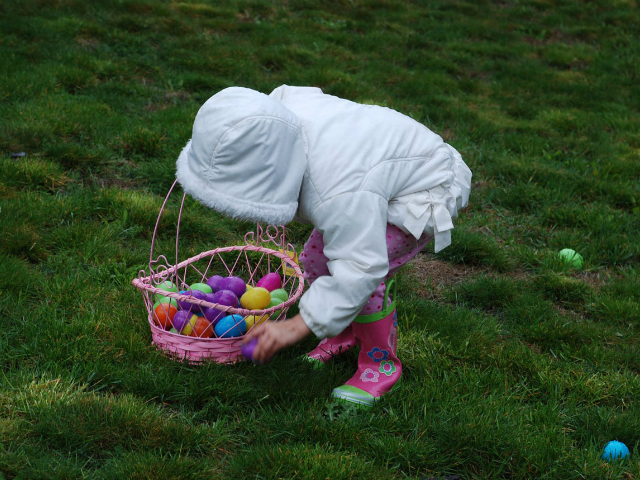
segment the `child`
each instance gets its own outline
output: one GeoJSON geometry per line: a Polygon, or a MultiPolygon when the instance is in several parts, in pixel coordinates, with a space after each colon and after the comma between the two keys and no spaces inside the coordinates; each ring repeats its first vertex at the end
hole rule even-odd
{"type": "Polygon", "coordinates": [[[360,347],[357,373],[344,385],[333,390],[332,396],[368,406],[394,387],[401,375],[401,361],[397,358],[395,304],[384,282],[434,238],[436,252],[450,245],[450,231],[459,209],[467,205],[470,188],[471,173],[458,152],[425,126],[389,108],[359,104],[323,93],[319,88],[282,86],[267,95],[241,87],[229,87],[210,98],[200,109],[194,121],[192,137],[177,159],[177,177],[184,190],[202,203],[233,218],[279,225],[295,220],[310,223],[315,227],[300,257],[310,287],[299,300],[299,314],[283,322],[266,322],[249,331],[244,340],[259,339],[253,359],[265,363],[279,350],[296,343],[311,333],[324,340],[308,356],[309,360],[323,363],[358,343],[360,347]]]}

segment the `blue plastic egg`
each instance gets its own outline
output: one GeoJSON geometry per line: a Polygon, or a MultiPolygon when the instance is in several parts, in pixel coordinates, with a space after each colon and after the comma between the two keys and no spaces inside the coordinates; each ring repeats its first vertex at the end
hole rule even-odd
{"type": "Polygon", "coordinates": [[[215,326],[215,333],[220,338],[228,338],[241,336],[247,331],[247,325],[242,315],[235,314],[233,315],[228,315],[222,318],[215,326]]]}
{"type": "Polygon", "coordinates": [[[608,461],[622,459],[628,456],[630,454],[628,447],[623,443],[615,440],[611,441],[605,446],[603,456],[602,454],[602,459],[608,461]]]}

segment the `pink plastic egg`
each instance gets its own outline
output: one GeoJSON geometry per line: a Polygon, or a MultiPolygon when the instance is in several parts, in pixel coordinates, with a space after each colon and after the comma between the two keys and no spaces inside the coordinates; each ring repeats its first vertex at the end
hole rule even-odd
{"type": "Polygon", "coordinates": [[[280,276],[276,273],[269,273],[261,278],[257,283],[255,287],[260,287],[264,288],[270,292],[274,290],[282,288],[282,281],[280,276]]]}

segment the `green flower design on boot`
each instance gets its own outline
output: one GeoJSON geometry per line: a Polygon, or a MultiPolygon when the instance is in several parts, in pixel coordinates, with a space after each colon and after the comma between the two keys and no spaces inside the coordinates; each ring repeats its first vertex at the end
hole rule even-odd
{"type": "Polygon", "coordinates": [[[379,372],[385,374],[386,376],[390,376],[394,373],[395,373],[397,369],[396,368],[393,361],[381,361],[381,366],[380,364],[379,372]]]}

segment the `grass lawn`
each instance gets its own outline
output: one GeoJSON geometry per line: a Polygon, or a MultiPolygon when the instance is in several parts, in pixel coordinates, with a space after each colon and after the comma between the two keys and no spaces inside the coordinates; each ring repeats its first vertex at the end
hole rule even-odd
{"type": "MultiPolygon", "coordinates": [[[[411,0],[6,0],[0,3],[0,342],[0,479],[312,479],[489,478],[640,479],[640,9],[636,0],[411,0]],[[130,283],[148,261],[151,236],[162,200],[174,180],[176,156],[189,138],[199,105],[222,88],[238,84],[268,93],[280,84],[320,86],[326,93],[401,110],[440,134],[460,151],[474,173],[471,203],[457,221],[452,245],[439,254],[422,253],[399,274],[400,356],[406,368],[401,390],[367,411],[357,411],[329,401],[328,394],[352,375],[356,358],[353,352],[321,372],[297,360],[316,343],[310,338],[259,368],[249,364],[189,366],[169,359],[154,349],[141,295],[130,283]],[[604,444],[617,438],[632,450],[628,459],[608,463],[601,459],[604,444]],[[572,269],[556,258],[561,248],[574,248],[586,259],[583,269],[572,269]]],[[[252,225],[224,219],[188,198],[180,230],[181,257],[237,242],[252,225]]],[[[175,240],[176,196],[161,227],[157,248],[170,253],[175,240]]],[[[311,229],[292,223],[288,239],[301,245],[311,229]]]]}

